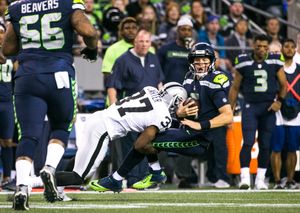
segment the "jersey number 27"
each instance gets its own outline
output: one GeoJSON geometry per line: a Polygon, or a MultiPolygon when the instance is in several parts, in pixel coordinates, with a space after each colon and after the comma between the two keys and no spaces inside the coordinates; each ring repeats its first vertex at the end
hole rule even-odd
{"type": "Polygon", "coordinates": [[[121,117],[130,112],[147,112],[153,110],[153,107],[148,97],[144,97],[146,93],[144,90],[140,91],[141,92],[136,93],[129,97],[127,97],[117,102],[116,103],[117,106],[121,106],[118,109],[118,111],[121,117]],[[139,100],[139,105],[134,107],[124,107],[121,105],[132,100],[139,100]]]}

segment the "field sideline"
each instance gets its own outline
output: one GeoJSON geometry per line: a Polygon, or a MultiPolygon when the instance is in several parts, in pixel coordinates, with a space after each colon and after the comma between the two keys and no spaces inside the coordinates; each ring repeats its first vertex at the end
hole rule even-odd
{"type": "MultiPolygon", "coordinates": [[[[58,202],[51,204],[45,202],[40,192],[33,192],[30,198],[30,212],[41,212],[45,213],[52,212],[83,212],[87,213],[92,212],[141,212],[145,213],[150,212],[181,212],[186,211],[186,213],[193,212],[255,212],[270,212],[274,213],[278,212],[300,212],[300,190],[270,190],[260,191],[252,190],[248,191],[234,190],[228,190],[171,190],[123,192],[119,194],[109,193],[99,193],[91,191],[69,193],[67,194],[75,200],[67,202],[58,202]]],[[[11,208],[11,200],[12,193],[0,192],[0,212],[14,212],[11,208]]]]}

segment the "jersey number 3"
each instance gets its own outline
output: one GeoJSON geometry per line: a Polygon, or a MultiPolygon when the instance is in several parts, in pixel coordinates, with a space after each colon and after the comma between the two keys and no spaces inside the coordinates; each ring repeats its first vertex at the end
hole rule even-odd
{"type": "Polygon", "coordinates": [[[254,70],[254,75],[256,78],[256,83],[257,83],[254,88],[254,91],[257,92],[266,92],[268,89],[268,84],[267,82],[268,78],[268,74],[266,70],[254,70]]]}
{"type": "Polygon", "coordinates": [[[20,24],[20,32],[22,39],[21,41],[23,49],[34,48],[38,48],[42,47],[48,50],[53,50],[62,48],[64,46],[65,42],[64,34],[62,29],[58,27],[51,27],[51,23],[60,21],[62,17],[62,13],[52,13],[48,14],[45,14],[40,17],[40,15],[31,15],[22,17],[19,22],[20,24]],[[31,25],[35,25],[40,26],[40,29],[33,29],[31,25]],[[37,23],[40,22],[40,24],[37,23]]]}

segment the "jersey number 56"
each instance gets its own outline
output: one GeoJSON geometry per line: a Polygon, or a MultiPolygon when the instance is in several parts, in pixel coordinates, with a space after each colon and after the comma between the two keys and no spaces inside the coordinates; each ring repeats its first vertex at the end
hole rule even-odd
{"type": "Polygon", "coordinates": [[[48,50],[53,50],[62,48],[64,46],[65,42],[64,34],[62,29],[58,27],[51,27],[51,23],[60,21],[63,15],[59,12],[55,13],[40,15],[36,14],[22,17],[19,22],[20,26],[20,33],[22,38],[21,41],[23,49],[34,48],[38,48],[42,47],[48,50]],[[32,25],[40,26],[41,29],[33,29],[32,25]],[[37,23],[40,22],[40,24],[37,23]]]}

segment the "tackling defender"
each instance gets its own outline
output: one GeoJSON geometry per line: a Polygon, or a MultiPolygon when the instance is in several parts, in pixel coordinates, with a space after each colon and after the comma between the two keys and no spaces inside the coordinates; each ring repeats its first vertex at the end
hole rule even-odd
{"type": "MultiPolygon", "coordinates": [[[[110,141],[124,136],[130,131],[139,132],[140,134],[134,144],[134,148],[140,153],[148,152],[153,153],[158,153],[150,144],[159,132],[163,132],[171,126],[171,117],[170,112],[172,113],[179,103],[187,98],[187,94],[184,88],[179,83],[171,82],[164,85],[160,91],[153,87],[148,86],[139,92],[118,101],[106,109],[102,111],[95,112],[89,117],[85,126],[83,139],[88,143],[84,143],[79,146],[75,158],[75,164],[72,172],[56,172],[57,186],[76,185],[82,185],[85,179],[93,175],[105,156],[107,151],[108,145],[110,141]]],[[[54,196],[50,194],[48,196],[54,196]]]]}

